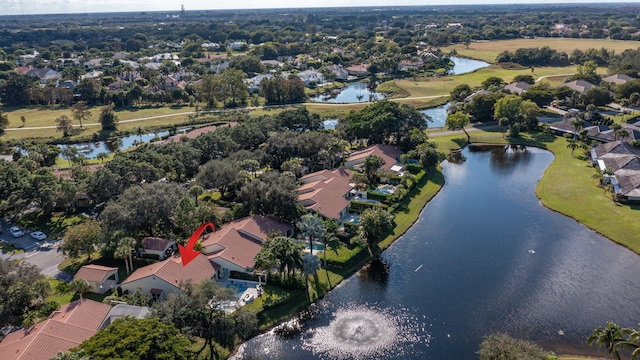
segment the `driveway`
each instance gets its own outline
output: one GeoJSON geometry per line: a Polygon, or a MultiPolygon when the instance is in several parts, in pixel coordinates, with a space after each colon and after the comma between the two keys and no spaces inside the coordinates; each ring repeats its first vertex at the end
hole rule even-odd
{"type": "Polygon", "coordinates": [[[27,253],[24,257],[24,262],[34,265],[38,267],[43,275],[67,282],[71,281],[74,276],[58,269],[58,265],[65,259],[61,251],[58,251],[57,246],[48,250],[38,250],[27,253]]]}

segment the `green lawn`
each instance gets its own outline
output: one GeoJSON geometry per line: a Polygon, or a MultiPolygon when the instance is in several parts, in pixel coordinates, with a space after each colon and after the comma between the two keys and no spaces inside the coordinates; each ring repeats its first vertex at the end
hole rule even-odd
{"type": "Polygon", "coordinates": [[[498,54],[506,50],[510,51],[514,51],[520,48],[548,47],[571,54],[576,49],[587,50],[591,48],[597,49],[604,48],[620,53],[627,49],[635,49],[640,47],[640,42],[634,41],[603,40],[601,39],[577,39],[555,38],[537,38],[533,39],[520,39],[477,42],[471,43],[467,49],[465,45],[461,44],[452,45],[441,48],[445,53],[454,50],[460,55],[490,62],[494,62],[498,54]]]}
{"type": "Polygon", "coordinates": [[[42,212],[35,212],[23,216],[14,221],[19,225],[25,227],[32,231],[41,231],[45,233],[48,238],[61,239],[64,234],[65,229],[69,226],[77,224],[87,220],[87,218],[80,215],[54,214],[51,218],[47,219],[42,212]]]}
{"type": "MultiPolygon", "coordinates": [[[[529,68],[515,69],[506,69],[498,65],[493,65],[488,67],[480,69],[474,72],[458,75],[434,78],[419,78],[415,81],[412,79],[404,79],[394,80],[395,86],[402,88],[408,92],[410,97],[417,97],[443,95],[449,94],[456,86],[463,84],[467,84],[473,88],[481,85],[482,82],[489,77],[494,76],[501,78],[508,83],[517,75],[531,75],[536,79],[543,76],[571,74],[576,72],[576,66],[558,67],[535,67],[533,74],[529,68]]],[[[598,71],[602,73],[606,73],[606,68],[599,68],[598,71]]]]}

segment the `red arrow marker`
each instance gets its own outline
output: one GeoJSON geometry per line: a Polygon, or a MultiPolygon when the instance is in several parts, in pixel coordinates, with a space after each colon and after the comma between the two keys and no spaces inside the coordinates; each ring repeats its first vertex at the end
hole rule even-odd
{"type": "Polygon", "coordinates": [[[199,251],[195,251],[194,248],[197,242],[201,235],[207,227],[210,227],[212,231],[215,231],[215,226],[211,223],[205,223],[198,228],[190,237],[186,247],[184,247],[178,243],[178,247],[182,261],[184,267],[185,266],[197,257],[200,253],[199,251]]]}

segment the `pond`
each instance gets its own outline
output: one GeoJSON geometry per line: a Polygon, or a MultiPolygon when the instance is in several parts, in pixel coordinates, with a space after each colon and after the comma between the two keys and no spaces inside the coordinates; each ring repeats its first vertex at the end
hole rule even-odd
{"type": "Polygon", "coordinates": [[[613,320],[622,326],[636,326],[640,315],[637,299],[640,286],[640,257],[571,219],[543,207],[535,195],[535,185],[554,157],[550,152],[534,148],[500,146],[488,149],[468,148],[462,151],[462,160],[455,164],[446,161],[442,164],[446,183],[443,189],[426,207],[413,227],[384,253],[327,295],[312,308],[315,313],[298,334],[287,340],[269,332],[245,343],[235,359],[474,359],[483,336],[495,332],[506,332],[516,337],[534,340],[546,348],[562,353],[593,355],[597,350],[586,345],[586,339],[595,328],[613,320]]]}
{"type": "MultiPolygon", "coordinates": [[[[77,148],[81,154],[85,156],[88,159],[95,159],[99,153],[104,153],[109,154],[118,150],[124,151],[123,150],[133,147],[134,143],[147,142],[156,137],[156,134],[152,133],[148,133],[140,135],[131,135],[119,138],[119,141],[109,140],[96,142],[82,143],[66,145],[62,144],[58,146],[62,149],[68,146],[77,148]]],[[[157,137],[162,137],[168,135],[169,131],[157,132],[157,137]]]]}
{"type": "Polygon", "coordinates": [[[368,102],[376,100],[380,100],[384,98],[384,94],[375,91],[370,88],[370,83],[363,82],[352,84],[340,89],[331,90],[327,93],[318,96],[310,97],[310,101],[336,103],[351,103],[368,102]]]}
{"type": "Polygon", "coordinates": [[[471,72],[492,65],[483,61],[471,59],[456,57],[450,57],[450,59],[454,64],[454,68],[448,73],[454,75],[459,75],[471,72]]]}

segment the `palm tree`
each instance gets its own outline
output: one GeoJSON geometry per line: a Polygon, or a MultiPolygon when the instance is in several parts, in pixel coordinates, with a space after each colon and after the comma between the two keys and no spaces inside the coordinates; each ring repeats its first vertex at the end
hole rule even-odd
{"type": "Polygon", "coordinates": [[[332,232],[327,232],[324,237],[323,235],[322,241],[324,245],[323,258],[324,256],[324,264],[326,267],[327,259],[326,261],[326,256],[328,248],[332,250],[337,254],[337,250],[340,248],[341,243],[339,238],[332,232]]]}
{"type": "Polygon", "coordinates": [[[311,252],[313,249],[313,241],[322,239],[326,233],[326,229],[321,219],[316,215],[311,214],[307,214],[302,216],[296,225],[301,232],[303,236],[309,240],[309,248],[311,252]]]}
{"type": "Polygon", "coordinates": [[[38,304],[42,304],[44,303],[46,298],[51,292],[51,287],[50,283],[46,280],[38,280],[33,284],[32,289],[33,293],[38,297],[36,299],[38,304]]]}
{"type": "Polygon", "coordinates": [[[571,150],[571,155],[573,156],[575,149],[579,148],[580,146],[579,142],[575,139],[573,138],[567,140],[568,143],[567,148],[570,148],[571,150]]]}
{"type": "Polygon", "coordinates": [[[195,200],[195,205],[198,206],[198,197],[202,195],[204,192],[203,186],[195,185],[189,189],[189,193],[192,197],[193,195],[195,200]]]}
{"type": "Polygon", "coordinates": [[[619,131],[622,130],[622,126],[620,124],[616,123],[615,123],[610,126],[610,127],[614,132],[614,139],[617,140],[618,140],[619,131]]]}
{"type": "Polygon", "coordinates": [[[90,285],[83,279],[78,279],[75,279],[69,283],[69,289],[74,292],[78,294],[80,297],[81,300],[83,295],[84,294],[90,291],[91,289],[90,285]]]}
{"type": "Polygon", "coordinates": [[[136,131],[136,135],[140,136],[139,137],[140,143],[143,143],[142,136],[144,133],[143,129],[141,127],[137,127],[135,131],[136,131]]]}
{"type": "Polygon", "coordinates": [[[308,282],[309,275],[316,275],[316,273],[320,268],[320,261],[318,257],[310,253],[306,253],[303,258],[303,270],[305,277],[306,288],[307,294],[309,301],[312,301],[309,289],[308,282]]]}
{"type": "Polygon", "coordinates": [[[123,259],[125,262],[127,274],[133,271],[132,252],[133,248],[135,247],[136,241],[133,237],[123,237],[118,241],[118,245],[114,254],[115,258],[123,259]]]}
{"type": "Polygon", "coordinates": [[[611,322],[607,322],[607,327],[602,327],[596,328],[591,336],[587,340],[588,345],[605,346],[607,350],[607,360],[609,354],[614,354],[614,359],[621,360],[620,356],[618,352],[618,343],[624,341],[623,332],[621,328],[616,324],[611,322]]]}

